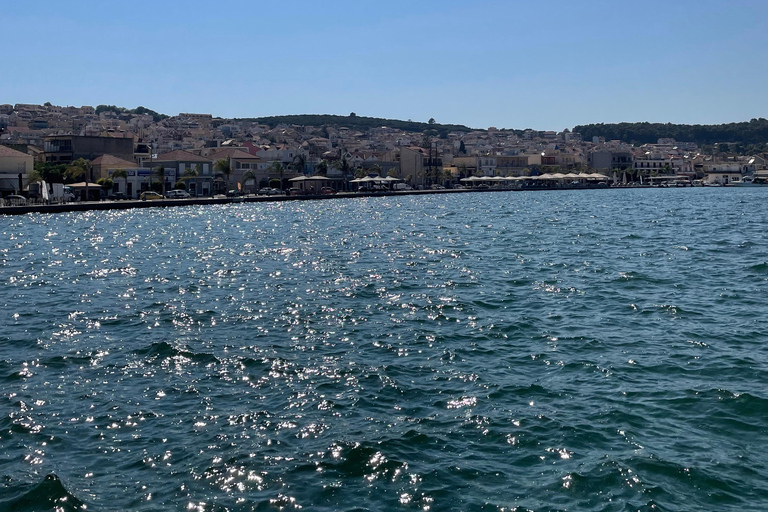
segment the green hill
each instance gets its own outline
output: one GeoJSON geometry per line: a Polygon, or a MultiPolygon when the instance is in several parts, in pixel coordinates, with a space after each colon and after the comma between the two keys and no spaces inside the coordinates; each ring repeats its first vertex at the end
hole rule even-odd
{"type": "Polygon", "coordinates": [[[681,142],[694,142],[701,146],[719,143],[737,144],[743,146],[757,146],[765,150],[765,145],[768,141],[768,120],[761,118],[744,122],[710,125],[693,125],[666,123],[653,123],[645,122],[637,123],[593,124],[574,126],[573,131],[581,134],[584,140],[589,140],[595,136],[601,136],[608,140],[619,140],[636,145],[648,143],[656,143],[659,138],[672,138],[681,142]]]}

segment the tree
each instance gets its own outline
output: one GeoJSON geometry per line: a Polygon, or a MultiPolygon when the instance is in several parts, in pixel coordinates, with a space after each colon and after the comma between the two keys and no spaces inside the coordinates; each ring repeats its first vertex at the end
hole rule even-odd
{"type": "Polygon", "coordinates": [[[351,112],[349,115],[349,117],[356,117],[356,113],[355,112],[351,112]]]}
{"type": "Polygon", "coordinates": [[[436,122],[434,118],[430,118],[428,121],[429,126],[430,125],[432,125],[436,124],[436,122]]]}
{"type": "Polygon", "coordinates": [[[432,139],[428,133],[424,132],[422,136],[421,147],[428,150],[431,148],[432,143],[432,139]]]}
{"type": "Polygon", "coordinates": [[[340,159],[333,162],[332,166],[337,169],[341,172],[345,181],[345,190],[349,190],[348,179],[351,171],[350,166],[344,154],[345,150],[342,150],[342,155],[340,159]]]}
{"type": "Polygon", "coordinates": [[[246,189],[247,183],[250,181],[254,181],[255,184],[256,180],[256,175],[253,170],[248,169],[243,175],[241,179],[242,187],[244,192],[246,189]]]}
{"type": "Polygon", "coordinates": [[[44,181],[42,174],[38,171],[37,170],[33,170],[27,174],[27,183],[29,184],[38,183],[42,181],[44,181]]]}
{"type": "Polygon", "coordinates": [[[304,154],[297,154],[293,160],[292,165],[295,171],[300,173],[304,173],[306,166],[306,158],[304,154]]]}
{"type": "Polygon", "coordinates": [[[465,145],[463,139],[461,142],[460,140],[459,152],[463,154],[465,154],[467,153],[465,145]]]}
{"type": "Polygon", "coordinates": [[[66,175],[67,168],[67,164],[58,164],[46,162],[35,162],[34,169],[39,172],[44,180],[49,183],[63,183],[66,175]]]}
{"type": "Polygon", "coordinates": [[[223,158],[216,161],[214,165],[214,170],[219,173],[225,176],[226,184],[226,190],[229,191],[229,178],[233,171],[231,167],[229,159],[223,158]]]}
{"type": "Polygon", "coordinates": [[[195,188],[195,195],[198,195],[197,179],[201,172],[202,168],[201,164],[195,164],[194,166],[185,170],[181,177],[179,181],[188,181],[194,179],[196,187],[195,188]]]}
{"type": "Polygon", "coordinates": [[[124,179],[126,186],[125,188],[127,192],[127,173],[125,169],[118,169],[114,171],[113,172],[111,176],[112,180],[116,180],[120,178],[124,179]]]}
{"type": "MultiPolygon", "coordinates": [[[[280,178],[280,184],[279,189],[283,191],[283,177],[285,169],[281,162],[276,160],[272,162],[268,168],[268,171],[272,174],[278,174],[280,178]]],[[[272,188],[278,188],[277,186],[272,188]]]]}
{"type": "Polygon", "coordinates": [[[327,161],[323,160],[321,160],[315,167],[315,174],[323,176],[327,176],[328,165],[327,161]]]}
{"type": "Polygon", "coordinates": [[[108,178],[100,178],[97,180],[97,184],[99,184],[102,190],[107,191],[107,192],[111,191],[114,185],[114,183],[112,179],[108,178]]]}
{"type": "Polygon", "coordinates": [[[89,181],[92,181],[91,170],[92,172],[92,166],[91,162],[82,158],[79,158],[73,162],[68,168],[67,166],[66,175],[67,177],[74,180],[82,177],[85,181],[85,195],[87,201],[89,197],[89,181]]]}
{"type": "Polygon", "coordinates": [[[163,165],[159,165],[151,169],[150,179],[151,187],[159,183],[159,192],[164,196],[166,195],[165,180],[165,171],[163,165]]]}

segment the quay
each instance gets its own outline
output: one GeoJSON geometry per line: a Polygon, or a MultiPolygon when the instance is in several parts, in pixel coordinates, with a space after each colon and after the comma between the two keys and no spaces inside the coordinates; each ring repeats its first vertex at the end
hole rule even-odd
{"type": "Polygon", "coordinates": [[[250,203],[319,200],[346,198],[445,194],[536,191],[575,190],[604,190],[634,188],[658,188],[646,185],[624,185],[603,187],[591,186],[583,187],[562,187],[488,188],[443,189],[385,191],[365,191],[343,192],[326,195],[250,195],[234,197],[202,197],[183,199],[140,200],[136,199],[70,202],[59,204],[38,204],[19,206],[0,206],[0,215],[19,215],[31,213],[58,213],[88,211],[119,210],[138,208],[169,207],[197,205],[215,205],[239,203],[250,203]]]}
{"type": "Polygon", "coordinates": [[[148,200],[144,201],[135,199],[71,202],[59,204],[40,204],[0,207],[0,215],[19,215],[31,213],[56,213],[111,210],[120,210],[138,208],[167,207],[198,205],[215,205],[239,203],[281,202],[286,201],[319,200],[342,198],[394,196],[433,194],[449,194],[475,192],[493,192],[510,191],[511,189],[445,189],[439,190],[382,191],[368,192],[343,192],[327,195],[265,195],[230,197],[216,197],[177,199],[148,200]]]}

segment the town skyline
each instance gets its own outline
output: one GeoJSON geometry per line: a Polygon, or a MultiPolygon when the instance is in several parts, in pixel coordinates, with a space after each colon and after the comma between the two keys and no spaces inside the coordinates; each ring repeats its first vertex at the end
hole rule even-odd
{"type": "Polygon", "coordinates": [[[768,70],[754,64],[762,60],[763,35],[768,27],[768,3],[751,0],[620,3],[599,1],[586,4],[554,0],[545,5],[487,1],[468,4],[455,1],[407,3],[365,4],[343,1],[326,4],[298,1],[277,5],[234,1],[221,10],[202,2],[134,2],[122,4],[82,1],[62,9],[53,1],[25,2],[10,0],[4,6],[5,40],[17,42],[7,54],[1,96],[26,103],[150,105],[159,112],[212,112],[224,118],[310,113],[347,114],[352,111],[373,117],[451,122],[477,128],[522,128],[561,130],[578,124],[646,121],[694,124],[720,124],[768,116],[768,100],[763,92],[768,70]]]}
{"type": "Polygon", "coordinates": [[[477,129],[434,122],[418,123],[362,117],[293,116],[258,119],[224,119],[208,113],[181,113],[171,117],[143,107],[128,109],[111,105],[58,106],[48,102],[44,104],[0,104],[0,195],[25,190],[35,182],[68,183],[80,189],[81,197],[93,199],[88,182],[100,184],[92,193],[135,197],[157,187],[161,193],[178,188],[203,197],[264,189],[290,190],[294,180],[312,176],[325,182],[330,191],[349,191],[356,178],[391,178],[411,188],[460,187],[463,180],[526,181],[518,186],[541,186],[540,179],[555,179],[553,186],[573,186],[573,181],[601,179],[611,175],[614,183],[648,185],[648,181],[675,180],[682,184],[704,183],[731,184],[745,178],[762,180],[767,161],[768,120],[761,118],[731,126],[641,125],[633,126],[590,125],[559,131],[477,129]]]}

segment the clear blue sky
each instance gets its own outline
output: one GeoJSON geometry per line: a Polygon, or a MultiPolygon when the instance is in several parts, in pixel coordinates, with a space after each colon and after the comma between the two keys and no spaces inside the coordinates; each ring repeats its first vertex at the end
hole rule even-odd
{"type": "Polygon", "coordinates": [[[131,108],[142,105],[163,113],[196,112],[231,117],[318,113],[359,115],[464,124],[474,127],[561,129],[592,122],[647,121],[709,124],[768,117],[768,0],[685,0],[413,1],[282,1],[232,0],[224,2],[164,1],[0,0],[0,49],[0,103],[114,104],[131,108]]]}

